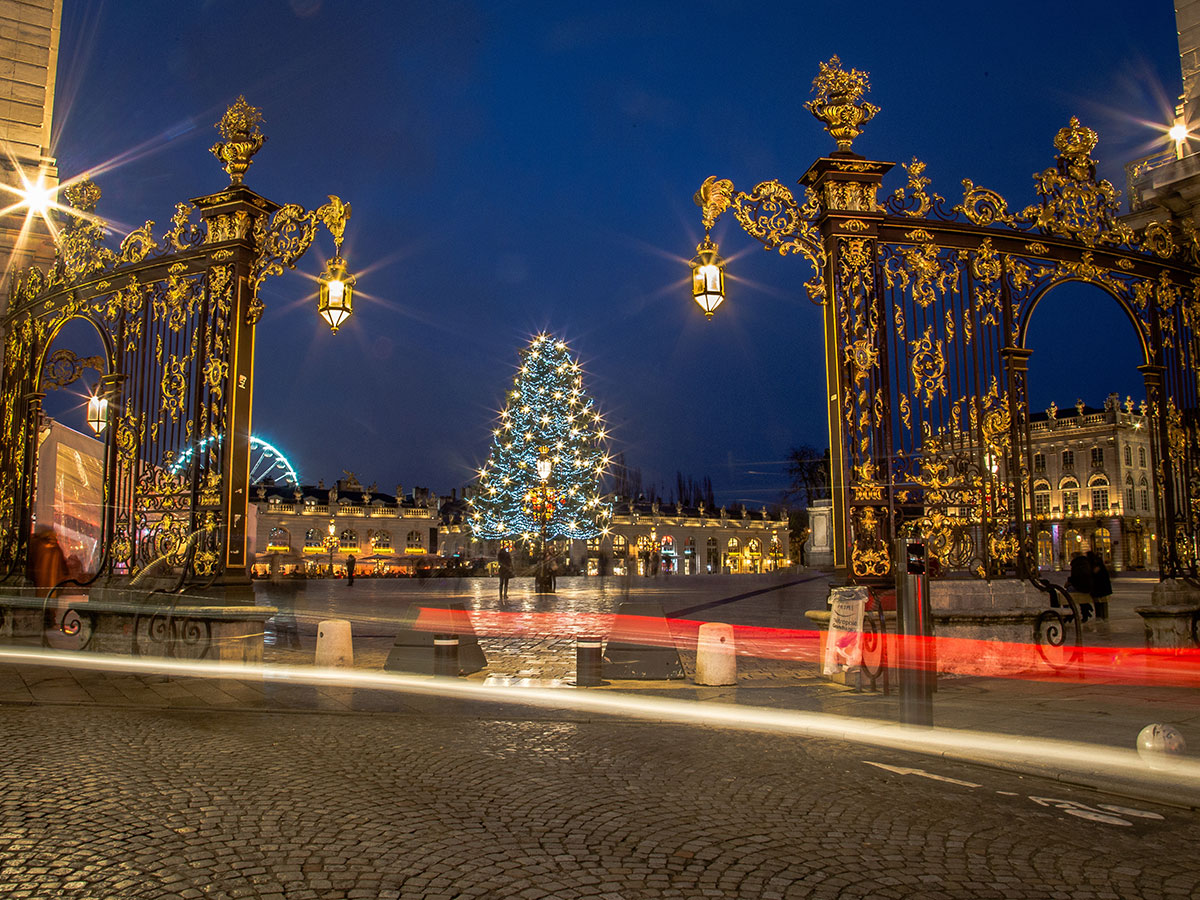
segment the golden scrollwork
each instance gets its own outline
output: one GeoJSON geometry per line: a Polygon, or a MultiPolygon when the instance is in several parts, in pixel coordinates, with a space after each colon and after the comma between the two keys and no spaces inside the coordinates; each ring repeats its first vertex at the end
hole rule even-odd
{"type": "Polygon", "coordinates": [[[1116,260],[1116,265],[1123,270],[1127,271],[1131,271],[1135,266],[1132,260],[1123,257],[1116,260]]]}
{"type": "MultiPolygon", "coordinates": [[[[117,258],[104,244],[107,229],[93,216],[71,216],[59,236],[52,280],[71,283],[113,264],[117,258]]],[[[71,206],[82,213],[93,213],[100,196],[100,188],[87,178],[69,186],[64,192],[71,206]]]]}
{"type": "Polygon", "coordinates": [[[1025,244],[1025,249],[1029,252],[1036,255],[1045,255],[1049,253],[1049,248],[1044,244],[1036,241],[1025,244]]]}
{"type": "Polygon", "coordinates": [[[287,268],[292,268],[308,249],[314,240],[318,223],[327,224],[340,248],[340,239],[350,212],[350,205],[331,195],[328,203],[313,211],[307,211],[297,204],[289,204],[282,207],[268,220],[265,215],[256,218],[254,224],[254,237],[258,252],[252,267],[250,279],[251,299],[247,306],[246,319],[248,324],[255,324],[262,315],[263,305],[258,296],[260,286],[269,275],[279,275],[287,268]]]}
{"type": "Polygon", "coordinates": [[[351,205],[343,201],[335,195],[328,195],[328,202],[320,207],[316,212],[317,216],[325,225],[335,240],[335,255],[340,255],[346,224],[351,216],[351,205]]]}
{"type": "Polygon", "coordinates": [[[985,284],[989,284],[998,280],[1002,272],[1002,265],[999,254],[993,247],[991,237],[984,239],[972,257],[972,273],[976,279],[985,284]]]}
{"type": "Polygon", "coordinates": [[[171,220],[171,228],[164,234],[163,241],[175,250],[184,250],[200,241],[202,236],[200,227],[194,223],[190,222],[190,215],[194,210],[194,206],[188,203],[181,202],[176,204],[175,212],[171,220]]]}
{"type": "Polygon", "coordinates": [[[836,140],[839,151],[850,151],[854,140],[862,131],[862,127],[880,111],[878,107],[861,99],[869,88],[868,73],[853,69],[848,72],[842,68],[840,58],[835,54],[828,62],[819,64],[819,72],[813,82],[812,90],[816,97],[805,104],[810,113],[824,124],[826,130],[836,140]]]}
{"type": "Polygon", "coordinates": [[[214,144],[210,151],[222,164],[230,179],[231,186],[241,184],[254,155],[260,150],[265,138],[260,127],[262,115],[259,109],[248,104],[243,96],[239,96],[235,103],[228,108],[220,121],[215,125],[223,139],[214,144]]]}
{"type": "Polygon", "coordinates": [[[1010,213],[1006,202],[1002,196],[993,190],[976,186],[971,179],[964,179],[962,183],[964,192],[963,202],[954,207],[954,211],[963,214],[973,225],[984,226],[998,223],[1014,227],[1018,225],[1018,218],[1010,213]]]}
{"type": "Polygon", "coordinates": [[[929,242],[934,240],[934,235],[924,229],[918,228],[903,234],[906,239],[916,242],[929,242]]]}
{"type": "Polygon", "coordinates": [[[731,204],[734,188],[732,181],[728,179],[718,179],[714,176],[708,176],[693,197],[694,202],[702,209],[702,219],[706,232],[711,230],[719,217],[731,204]]]}
{"type": "Polygon", "coordinates": [[[914,385],[913,394],[916,399],[924,392],[923,402],[926,407],[930,406],[936,396],[947,396],[945,380],[946,365],[943,340],[932,339],[932,326],[926,326],[923,336],[919,339],[910,342],[912,356],[910,369],[914,385]]]}
{"type": "MultiPolygon", "coordinates": [[[[1166,311],[1174,307],[1180,296],[1182,290],[1173,283],[1167,272],[1160,272],[1157,288],[1157,297],[1159,308],[1166,311]]],[[[1161,324],[1165,325],[1171,320],[1164,318],[1161,324]]]]}
{"type": "Polygon", "coordinates": [[[931,184],[931,179],[924,175],[926,164],[914,157],[910,163],[902,165],[908,176],[907,188],[898,188],[894,193],[895,197],[902,201],[909,197],[917,201],[917,208],[904,210],[905,215],[912,217],[925,218],[935,201],[940,202],[944,199],[935,193],[931,196],[925,189],[931,184]]]}
{"type": "Polygon", "coordinates": [[[840,227],[847,231],[860,233],[868,230],[870,226],[864,221],[856,219],[849,219],[840,223],[840,227]]]}
{"type": "Polygon", "coordinates": [[[1118,219],[1120,212],[1120,194],[1109,181],[1095,179],[1096,166],[1090,155],[1098,140],[1096,132],[1082,125],[1075,116],[1055,137],[1054,144],[1059,153],[1056,165],[1035,176],[1035,187],[1041,201],[1024,209],[1022,216],[1044,232],[1064,236],[1092,247],[1099,243],[1114,244],[1133,243],[1134,235],[1132,229],[1118,219]]]}
{"type": "Polygon", "coordinates": [[[170,416],[173,421],[177,420],[185,411],[188,382],[187,367],[190,362],[190,357],[179,357],[172,353],[168,357],[161,379],[161,413],[170,416]]]}
{"type": "Polygon", "coordinates": [[[147,220],[143,226],[129,233],[121,242],[116,262],[121,264],[142,262],[151,251],[157,249],[158,245],[154,239],[151,230],[155,224],[151,221],[147,220]]]}
{"type": "Polygon", "coordinates": [[[922,244],[911,248],[901,247],[897,249],[904,264],[898,265],[887,264],[884,268],[885,279],[889,287],[898,284],[908,290],[914,300],[924,309],[937,300],[939,292],[945,294],[947,290],[955,289],[959,272],[956,264],[949,262],[944,264],[940,256],[940,248],[935,244],[922,244]]]}
{"type": "Polygon", "coordinates": [[[1160,258],[1167,259],[1174,255],[1177,249],[1175,239],[1169,226],[1160,222],[1152,222],[1146,226],[1141,238],[1141,245],[1152,252],[1160,258]]]}
{"type": "Polygon", "coordinates": [[[879,353],[876,347],[868,339],[860,338],[847,346],[845,351],[846,361],[853,367],[855,382],[859,383],[868,378],[872,370],[878,363],[879,353]]]}

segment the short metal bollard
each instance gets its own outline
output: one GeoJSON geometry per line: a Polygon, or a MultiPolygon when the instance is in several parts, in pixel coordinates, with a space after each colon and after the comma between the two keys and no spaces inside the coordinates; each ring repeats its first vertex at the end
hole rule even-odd
{"type": "Polygon", "coordinates": [[[455,635],[435,634],[434,639],[434,676],[457,677],[459,673],[459,637],[455,635]]]}
{"type": "Polygon", "coordinates": [[[604,684],[601,676],[602,666],[602,638],[578,636],[576,640],[576,676],[575,685],[580,686],[599,686],[604,684]]]}

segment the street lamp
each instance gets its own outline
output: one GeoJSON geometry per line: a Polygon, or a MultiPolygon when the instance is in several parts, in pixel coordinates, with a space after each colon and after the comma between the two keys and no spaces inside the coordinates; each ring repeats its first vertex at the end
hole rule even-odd
{"type": "Polygon", "coordinates": [[[326,540],[329,556],[329,578],[334,577],[333,559],[333,555],[336,544],[336,528],[335,521],[331,516],[328,526],[328,534],[326,540]]]}
{"type": "Polygon", "coordinates": [[[549,481],[552,471],[552,461],[549,456],[547,448],[543,447],[536,463],[536,469],[539,480],[539,515],[541,555],[535,589],[539,593],[553,593],[553,585],[549,569],[547,549],[547,530],[549,519],[552,514],[549,481]]]}
{"type": "Polygon", "coordinates": [[[724,299],[724,261],[717,253],[718,248],[706,231],[705,239],[697,246],[697,256],[691,261],[692,273],[692,296],[704,311],[707,319],[711,320],[716,309],[724,299]]]}
{"type": "Polygon", "coordinates": [[[352,299],[355,277],[347,274],[345,261],[338,254],[326,264],[326,270],[318,277],[319,287],[318,312],[329,323],[332,333],[336,334],[339,328],[352,314],[352,299]]]}
{"type": "Polygon", "coordinates": [[[108,399],[97,391],[90,396],[87,405],[86,419],[88,424],[97,436],[101,434],[107,426],[108,410],[108,399]]]}

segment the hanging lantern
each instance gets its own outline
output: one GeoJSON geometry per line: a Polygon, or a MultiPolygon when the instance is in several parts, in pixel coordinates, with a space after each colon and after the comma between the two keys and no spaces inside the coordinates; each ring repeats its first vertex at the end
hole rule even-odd
{"type": "Polygon", "coordinates": [[[723,271],[724,261],[717,253],[718,246],[706,235],[705,239],[697,248],[697,255],[691,262],[693,280],[692,285],[693,297],[704,311],[707,318],[711,319],[715,310],[724,299],[724,275],[723,271]]]}
{"type": "Polygon", "coordinates": [[[345,263],[340,256],[336,256],[327,263],[326,269],[319,278],[319,289],[318,312],[328,323],[332,332],[336,334],[339,327],[352,315],[352,296],[355,277],[347,274],[345,263]]]}
{"type": "Polygon", "coordinates": [[[97,394],[92,394],[88,400],[86,416],[88,424],[97,435],[103,432],[107,426],[108,408],[108,399],[97,394]]]}
{"type": "Polygon", "coordinates": [[[551,459],[547,456],[543,455],[537,461],[536,466],[539,479],[544,482],[548,480],[551,473],[552,465],[551,459]]]}

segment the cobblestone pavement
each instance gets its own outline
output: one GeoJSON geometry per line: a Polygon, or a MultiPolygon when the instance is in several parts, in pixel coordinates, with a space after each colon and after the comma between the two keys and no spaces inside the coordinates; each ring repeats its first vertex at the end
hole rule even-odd
{"type": "Polygon", "coordinates": [[[376,715],[44,706],[0,707],[0,896],[40,898],[525,898],[843,898],[1191,898],[1200,893],[1200,819],[1194,813],[1078,791],[1051,782],[839,743],[618,720],[593,721],[442,702],[423,710],[376,715]]]}

